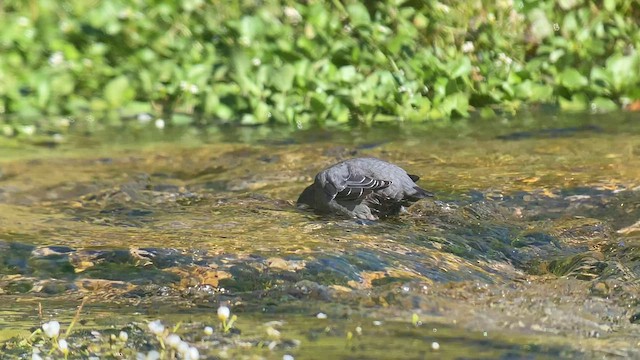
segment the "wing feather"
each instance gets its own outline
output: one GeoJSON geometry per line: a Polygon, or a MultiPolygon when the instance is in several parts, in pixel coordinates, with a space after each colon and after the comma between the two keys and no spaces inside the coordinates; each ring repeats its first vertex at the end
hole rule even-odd
{"type": "Polygon", "coordinates": [[[391,181],[374,179],[373,178],[361,175],[351,175],[345,182],[345,188],[336,194],[335,199],[340,200],[356,200],[365,197],[375,191],[386,188],[391,185],[391,181]]]}

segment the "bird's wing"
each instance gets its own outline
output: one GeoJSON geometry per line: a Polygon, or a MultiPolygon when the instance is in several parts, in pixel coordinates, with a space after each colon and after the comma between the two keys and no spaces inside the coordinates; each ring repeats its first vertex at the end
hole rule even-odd
{"type": "Polygon", "coordinates": [[[420,180],[420,178],[418,175],[408,174],[407,174],[415,184],[416,183],[420,180]]]}
{"type": "Polygon", "coordinates": [[[340,200],[355,200],[365,196],[377,190],[386,188],[391,185],[391,181],[374,179],[363,175],[351,175],[346,180],[344,184],[345,185],[344,189],[336,192],[335,199],[340,200]]]}

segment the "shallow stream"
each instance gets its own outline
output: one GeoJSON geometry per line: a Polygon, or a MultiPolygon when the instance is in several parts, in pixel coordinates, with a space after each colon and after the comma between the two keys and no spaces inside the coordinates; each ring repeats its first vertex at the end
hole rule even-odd
{"type": "Polygon", "coordinates": [[[640,357],[640,115],[625,113],[610,115],[529,115],[516,119],[462,122],[453,127],[394,126],[371,129],[299,130],[256,128],[106,130],[88,137],[78,130],[65,135],[61,143],[0,140],[0,355],[0,359],[30,358],[33,346],[48,349],[46,342],[20,342],[43,323],[55,318],[65,331],[84,298],[78,321],[68,338],[71,358],[131,358],[163,347],[147,328],[147,322],[159,319],[199,350],[201,358],[282,359],[287,353],[297,359],[550,358],[640,357]],[[375,156],[395,163],[422,177],[419,185],[437,194],[436,199],[419,201],[399,217],[371,223],[316,215],[295,209],[294,203],[301,190],[327,165],[354,156],[375,156]],[[228,306],[237,317],[233,331],[222,333],[215,311],[220,305],[228,306]],[[122,344],[109,337],[124,330],[130,337],[122,344]],[[215,327],[213,336],[202,333],[205,325],[215,327]]]}

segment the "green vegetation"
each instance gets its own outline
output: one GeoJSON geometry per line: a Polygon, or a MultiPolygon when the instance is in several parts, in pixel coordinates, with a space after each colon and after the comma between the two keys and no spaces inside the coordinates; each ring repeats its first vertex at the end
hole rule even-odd
{"type": "Polygon", "coordinates": [[[0,114],[8,115],[0,123],[4,135],[50,126],[53,114],[67,117],[55,126],[97,119],[117,124],[124,117],[147,113],[173,124],[228,122],[244,124],[284,123],[300,127],[315,124],[390,121],[433,121],[467,115],[473,109],[488,117],[497,109],[512,111],[525,104],[548,103],[569,110],[609,111],[640,98],[640,4],[635,0],[545,0],[462,0],[310,1],[302,3],[280,0],[227,2],[199,0],[167,1],[119,0],[109,1],[5,0],[0,7],[0,114]]]}

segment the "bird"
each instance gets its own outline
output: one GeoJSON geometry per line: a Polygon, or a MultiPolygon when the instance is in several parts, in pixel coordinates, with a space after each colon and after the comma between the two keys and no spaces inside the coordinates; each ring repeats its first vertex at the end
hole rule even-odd
{"type": "Polygon", "coordinates": [[[416,175],[409,174],[401,167],[380,159],[371,157],[362,157],[341,161],[319,172],[315,177],[314,182],[303,190],[297,201],[297,207],[301,209],[314,209],[316,213],[325,214],[335,214],[346,217],[367,220],[375,220],[397,214],[406,206],[421,199],[434,196],[434,194],[419,187],[416,183],[420,178],[416,175]]]}

